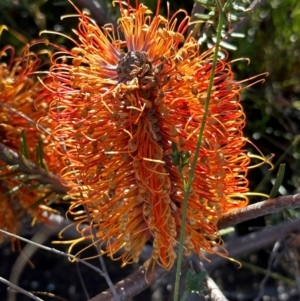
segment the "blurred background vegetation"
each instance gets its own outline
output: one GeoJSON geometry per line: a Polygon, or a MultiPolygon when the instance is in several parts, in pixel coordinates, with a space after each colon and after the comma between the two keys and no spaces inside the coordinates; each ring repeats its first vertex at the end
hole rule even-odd
{"type": "MultiPolygon", "coordinates": [[[[229,50],[229,59],[249,58],[250,64],[245,60],[238,60],[233,64],[237,82],[263,73],[268,72],[264,83],[259,83],[242,92],[242,102],[247,118],[245,133],[262,152],[267,157],[274,153],[273,163],[276,167],[270,171],[266,165],[252,170],[249,175],[251,190],[270,194],[280,163],[286,163],[286,170],[283,182],[279,190],[279,194],[294,194],[300,192],[300,83],[300,2],[296,0],[261,0],[253,13],[246,16],[247,20],[244,26],[238,28],[238,32],[243,33],[246,37],[239,39],[231,39],[230,43],[238,49],[234,51],[229,50]]],[[[76,19],[69,18],[65,20],[60,19],[61,15],[74,14],[74,9],[67,0],[0,0],[0,25],[5,25],[10,29],[3,32],[0,38],[0,48],[9,44],[20,50],[26,43],[39,38],[39,32],[46,29],[60,32],[66,35],[72,35],[71,29],[76,27],[76,19]]],[[[257,294],[259,285],[264,275],[254,267],[267,268],[270,250],[263,250],[244,260],[252,265],[239,271],[231,264],[226,265],[221,271],[216,271],[214,275],[230,300],[253,300],[257,294]]],[[[300,216],[299,211],[294,210],[285,214],[280,213],[243,223],[237,227],[237,234],[245,234],[254,229],[275,223],[287,218],[295,218],[300,216]]],[[[269,282],[269,300],[299,300],[298,293],[289,285],[283,279],[269,282]]],[[[108,22],[117,20],[118,14],[116,9],[109,0],[96,0],[104,13],[102,17],[108,22]]],[[[195,3],[191,0],[170,1],[171,14],[181,7],[190,13],[195,3]]],[[[0,257],[0,276],[6,276],[10,272],[4,269],[3,260],[12,260],[19,254],[11,255],[6,246],[0,257]]],[[[293,276],[283,257],[276,270],[281,276],[292,280],[293,276]]],[[[64,36],[53,36],[48,34],[43,37],[67,47],[69,42],[64,36]]],[[[84,300],[80,296],[71,298],[69,293],[63,294],[70,288],[61,287],[56,293],[63,295],[70,300],[84,300]]],[[[141,1],[155,11],[156,1],[145,0],[141,1]]],[[[73,0],[78,7],[83,8],[85,1],[73,0]]],[[[161,9],[163,13],[167,11],[166,1],[162,1],[161,9]]],[[[50,267],[37,266],[37,269],[43,269],[43,276],[50,267]]],[[[258,153],[250,143],[248,147],[251,152],[258,153]]],[[[251,198],[251,202],[258,202],[262,198],[251,198]]],[[[26,297],[18,296],[19,300],[27,300],[26,297]]],[[[47,290],[47,287],[38,287],[38,290],[47,290]]],[[[4,287],[0,284],[0,297],[4,287]]],[[[32,289],[29,279],[27,289],[32,289]]],[[[49,59],[45,55],[45,63],[49,59]]],[[[66,268],[62,273],[68,273],[66,268]]],[[[82,277],[89,277],[86,273],[82,277]]],[[[145,301],[151,299],[144,297],[145,301]]],[[[44,261],[42,257],[38,259],[44,261]]]]}

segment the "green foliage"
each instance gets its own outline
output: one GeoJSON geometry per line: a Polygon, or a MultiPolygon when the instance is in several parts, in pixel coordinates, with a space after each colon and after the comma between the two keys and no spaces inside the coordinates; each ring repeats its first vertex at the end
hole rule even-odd
{"type": "Polygon", "coordinates": [[[204,280],[206,276],[206,272],[200,272],[198,275],[195,271],[191,270],[188,270],[187,274],[186,287],[185,291],[180,301],[184,301],[187,297],[189,294],[194,293],[198,293],[198,294],[204,291],[205,289],[205,284],[204,280]]]}
{"type": "MultiPolygon", "coordinates": [[[[216,5],[217,2],[214,0],[196,0],[196,2],[200,4],[202,9],[201,13],[195,12],[195,16],[197,20],[195,27],[195,32],[199,38],[199,44],[206,48],[210,48],[215,45],[216,41],[217,29],[219,17],[219,12],[216,5]]],[[[223,14],[224,23],[222,29],[222,40],[219,45],[224,48],[230,50],[237,50],[236,46],[232,43],[228,40],[244,37],[243,33],[234,32],[232,28],[245,17],[249,15],[250,11],[249,6],[252,2],[248,0],[241,0],[235,1],[231,0],[225,2],[224,6],[221,13],[223,14]]]]}
{"type": "Polygon", "coordinates": [[[27,143],[27,139],[26,134],[24,130],[22,130],[21,135],[21,141],[20,154],[24,156],[27,159],[29,159],[29,151],[27,143]]]}
{"type": "Polygon", "coordinates": [[[177,147],[176,143],[172,142],[171,148],[172,147],[173,154],[170,155],[172,161],[174,165],[182,171],[183,167],[189,164],[189,161],[191,154],[190,152],[178,151],[178,147],[177,147]]]}
{"type": "Polygon", "coordinates": [[[276,177],[275,182],[269,196],[271,198],[277,197],[276,196],[283,181],[285,172],[285,164],[280,164],[280,166],[276,177]]]}

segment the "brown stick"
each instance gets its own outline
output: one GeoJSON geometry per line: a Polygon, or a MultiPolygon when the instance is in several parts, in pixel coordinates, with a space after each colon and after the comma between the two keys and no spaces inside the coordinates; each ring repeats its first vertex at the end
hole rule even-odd
{"type": "MultiPolygon", "coordinates": [[[[263,228],[262,230],[251,233],[242,237],[237,238],[227,242],[224,247],[227,251],[229,257],[236,259],[250,254],[256,251],[267,247],[275,243],[281,236],[289,233],[295,231],[299,232],[300,226],[300,221],[298,218],[297,220],[280,223],[279,225],[268,227],[263,228]]],[[[229,261],[227,258],[224,258],[214,254],[206,256],[211,262],[203,262],[205,269],[209,271],[209,272],[219,267],[229,261]]]]}
{"type": "Polygon", "coordinates": [[[225,215],[219,220],[218,224],[218,228],[221,229],[236,225],[236,224],[268,214],[278,212],[284,209],[299,208],[300,206],[300,194],[296,194],[294,195],[282,196],[257,203],[256,203],[235,211],[233,211],[225,215]]]}
{"type": "MultiPolygon", "coordinates": [[[[129,300],[132,297],[136,295],[140,292],[144,290],[160,277],[168,271],[159,266],[156,266],[153,273],[151,282],[147,282],[145,275],[146,273],[145,268],[142,266],[137,269],[137,270],[127,277],[116,284],[115,285],[116,290],[120,297],[121,301],[129,300]]],[[[114,301],[113,295],[110,290],[106,290],[90,299],[89,301],[114,301]]],[[[151,277],[151,273],[149,270],[148,273],[151,277]]]]}
{"type": "Polygon", "coordinates": [[[11,149],[5,146],[4,144],[0,143],[0,160],[1,160],[12,166],[18,166],[18,170],[26,174],[31,175],[38,175],[37,181],[43,184],[50,184],[53,188],[53,190],[59,194],[67,194],[68,188],[61,184],[61,180],[59,177],[50,172],[49,173],[44,169],[39,167],[35,164],[29,161],[21,156],[11,149]]]}

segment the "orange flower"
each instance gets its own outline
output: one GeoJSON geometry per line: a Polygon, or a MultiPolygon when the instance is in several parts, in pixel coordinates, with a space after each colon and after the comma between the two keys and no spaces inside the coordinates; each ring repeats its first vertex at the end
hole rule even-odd
{"type": "MultiPolygon", "coordinates": [[[[36,122],[44,113],[34,108],[34,100],[44,87],[35,80],[34,73],[40,65],[40,60],[36,54],[29,51],[27,46],[19,57],[15,57],[14,50],[10,45],[0,50],[0,137],[0,141],[8,147],[20,154],[21,136],[23,129],[26,133],[28,154],[27,161],[36,162],[36,149],[39,139],[42,139],[44,144],[48,143],[45,135],[38,131],[35,125],[31,123],[28,118],[36,122]],[[8,56],[8,63],[3,62],[8,56]]],[[[49,192],[49,188],[38,189],[37,184],[30,180],[26,176],[18,173],[16,168],[5,166],[5,162],[0,162],[2,166],[0,170],[0,197],[1,201],[0,212],[0,228],[18,234],[20,217],[25,213],[30,213],[33,217],[43,220],[42,213],[46,211],[42,204],[35,206],[36,202],[44,195],[49,192]],[[27,180],[26,186],[23,182],[27,180]]],[[[54,159],[47,152],[44,157],[53,168],[54,159]]],[[[55,159],[56,167],[59,160],[55,159]]],[[[4,238],[0,235],[0,242],[4,238]]]]}
{"type": "MultiPolygon", "coordinates": [[[[190,18],[185,11],[182,23],[178,23],[176,15],[166,18],[159,15],[159,3],[155,15],[141,3],[135,9],[120,2],[119,36],[110,24],[100,28],[90,18],[79,11],[79,27],[74,31],[78,38],[70,52],[58,46],[59,51],[52,58],[52,65],[47,84],[49,91],[42,96],[48,104],[54,142],[59,153],[64,156],[66,165],[61,174],[71,187],[71,195],[75,199],[69,211],[76,216],[80,224],[90,224],[80,231],[83,237],[93,237],[91,227],[95,228],[99,240],[107,242],[105,251],[113,258],[115,253],[122,249],[121,258],[124,264],[137,261],[145,243],[150,240],[154,246],[151,259],[167,269],[171,268],[176,258],[175,248],[178,244],[178,235],[181,224],[183,197],[183,184],[176,167],[171,160],[173,142],[180,151],[191,154],[190,162],[194,159],[196,145],[202,120],[212,66],[213,49],[202,53],[196,40],[190,35],[184,38],[190,18]]],[[[217,64],[206,124],[191,191],[188,201],[187,222],[185,233],[185,246],[186,256],[195,251],[202,258],[202,251],[213,252],[213,246],[221,242],[217,227],[218,220],[223,214],[246,205],[247,201],[248,182],[246,178],[249,163],[249,159],[244,148],[246,142],[242,130],[245,124],[245,117],[240,102],[240,85],[233,80],[234,75],[229,63],[220,59],[217,64]]],[[[185,180],[188,176],[189,164],[183,171],[185,180]]]]}

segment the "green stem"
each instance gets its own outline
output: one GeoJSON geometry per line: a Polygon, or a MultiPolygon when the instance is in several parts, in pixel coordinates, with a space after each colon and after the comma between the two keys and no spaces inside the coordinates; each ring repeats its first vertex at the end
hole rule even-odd
{"type": "MultiPolygon", "coordinates": [[[[221,5],[220,0],[216,0],[219,12],[219,22],[217,32],[217,38],[215,47],[215,51],[213,61],[207,96],[205,104],[203,117],[200,129],[194,156],[191,166],[187,183],[184,183],[184,198],[182,212],[182,219],[180,233],[179,246],[177,263],[176,270],[176,274],[174,292],[174,301],[178,301],[179,299],[180,273],[181,274],[182,259],[184,246],[184,238],[186,222],[186,215],[188,202],[188,198],[193,180],[194,180],[194,173],[196,168],[197,162],[199,155],[207,116],[213,84],[215,71],[218,58],[219,46],[221,39],[221,33],[223,26],[223,9],[221,5]]],[[[178,173],[182,174],[181,169],[178,173]]]]}
{"type": "Polygon", "coordinates": [[[184,301],[187,297],[189,293],[188,291],[185,291],[183,295],[180,300],[180,301],[184,301]]]}
{"type": "Polygon", "coordinates": [[[264,274],[265,275],[269,275],[271,278],[282,281],[283,282],[288,285],[293,286],[297,285],[296,284],[295,281],[289,278],[283,276],[278,273],[274,272],[271,272],[266,269],[260,267],[246,262],[244,261],[238,261],[242,264],[243,268],[247,268],[250,269],[255,272],[264,274]]]}

